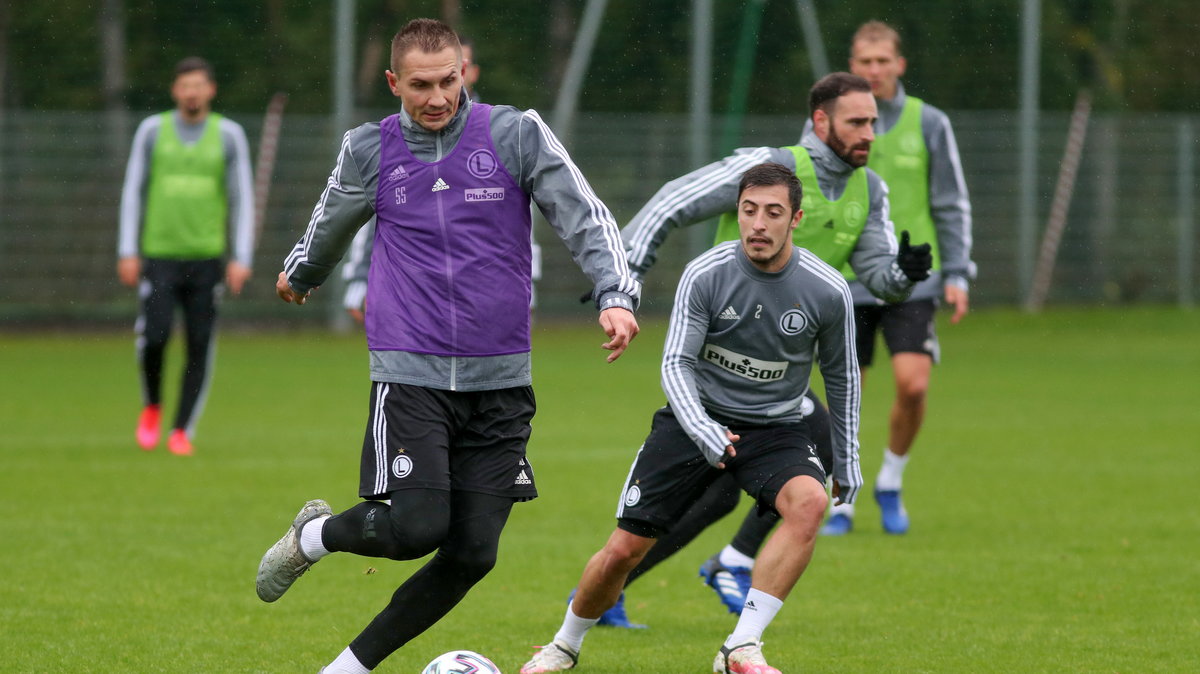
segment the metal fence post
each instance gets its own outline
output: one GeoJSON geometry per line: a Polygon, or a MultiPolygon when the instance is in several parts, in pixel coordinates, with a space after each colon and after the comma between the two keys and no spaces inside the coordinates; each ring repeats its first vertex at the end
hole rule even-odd
{"type": "Polygon", "coordinates": [[[1178,240],[1177,256],[1178,302],[1181,307],[1188,308],[1193,307],[1193,273],[1195,225],[1194,208],[1196,184],[1194,154],[1195,156],[1194,139],[1191,120],[1185,116],[1178,125],[1177,186],[1178,240]]]}

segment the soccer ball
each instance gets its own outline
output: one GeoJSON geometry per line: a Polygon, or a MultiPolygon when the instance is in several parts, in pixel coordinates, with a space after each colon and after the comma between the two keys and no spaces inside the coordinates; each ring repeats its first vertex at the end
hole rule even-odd
{"type": "Polygon", "coordinates": [[[423,670],[421,674],[501,674],[500,669],[486,657],[476,652],[465,650],[458,650],[442,654],[429,663],[423,670]]]}

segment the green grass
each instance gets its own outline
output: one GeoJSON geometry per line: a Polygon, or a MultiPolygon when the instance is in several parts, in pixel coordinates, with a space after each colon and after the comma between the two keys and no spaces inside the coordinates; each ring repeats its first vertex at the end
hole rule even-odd
{"type": "MultiPolygon", "coordinates": [[[[869,494],[860,503],[857,531],[844,539],[820,539],[813,562],[765,637],[768,658],[786,672],[1183,672],[1200,668],[1200,512],[1194,486],[1200,482],[1200,315],[1168,309],[1062,310],[1040,316],[981,310],[958,326],[940,325],[945,364],[936,368],[926,424],[906,476],[906,499],[914,527],[906,537],[885,537],[869,494]]],[[[339,510],[356,503],[358,457],[367,407],[366,359],[362,336],[223,334],[213,388],[191,459],[139,451],[132,442],[138,395],[131,337],[124,335],[0,335],[0,660],[15,672],[315,672],[341,650],[416,566],[338,555],[324,561],[276,605],[261,604],[251,588],[256,562],[305,499],[321,496],[339,510]]],[[[510,674],[555,631],[582,565],[611,532],[618,490],[661,397],[657,365],[665,326],[652,322],[618,364],[603,364],[602,333],[593,326],[537,326],[534,365],[539,404],[530,451],[542,497],[516,508],[503,538],[499,565],[449,617],[386,661],[378,672],[415,673],[436,654],[459,647],[483,651],[510,674]]],[[[632,618],[652,625],[646,632],[592,630],[579,672],[703,672],[734,622],[696,577],[697,566],[726,540],[738,522],[733,516],[632,587],[627,599],[632,618]]],[[[890,372],[876,367],[864,395],[862,464],[869,482],[879,464],[891,394],[890,372]]],[[[173,349],[168,390],[174,391],[180,352],[173,349]]]]}

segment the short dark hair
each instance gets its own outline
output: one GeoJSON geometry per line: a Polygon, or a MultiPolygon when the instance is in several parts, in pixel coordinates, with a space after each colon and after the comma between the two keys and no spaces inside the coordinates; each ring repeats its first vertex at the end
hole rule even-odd
{"type": "Polygon", "coordinates": [[[867,80],[859,76],[846,72],[835,72],[827,75],[816,82],[810,90],[809,98],[810,116],[819,109],[830,115],[837,99],[848,93],[857,92],[871,93],[871,86],[867,80]]]}
{"type": "Polygon", "coordinates": [[[184,74],[198,71],[202,71],[211,82],[215,82],[215,73],[210,63],[201,57],[191,56],[180,60],[176,65],[174,71],[175,79],[184,74]]]}
{"type": "Polygon", "coordinates": [[[745,190],[752,187],[767,187],[782,185],[787,188],[792,214],[800,210],[802,198],[802,186],[794,171],[779,163],[769,162],[751,167],[743,174],[739,183],[738,194],[739,203],[745,190]]]}
{"type": "Polygon", "coordinates": [[[461,61],[461,46],[457,34],[445,23],[436,19],[420,18],[411,20],[396,33],[392,40],[390,60],[391,70],[395,73],[400,73],[400,61],[411,49],[418,49],[426,53],[435,53],[452,46],[461,61]]]}

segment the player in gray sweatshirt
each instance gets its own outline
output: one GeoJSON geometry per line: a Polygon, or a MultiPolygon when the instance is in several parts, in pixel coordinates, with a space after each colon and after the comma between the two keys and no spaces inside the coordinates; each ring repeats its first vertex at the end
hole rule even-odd
{"type": "MultiPolygon", "coordinates": [[[[589,560],[557,635],[520,670],[524,674],[559,671],[574,668],[585,633],[618,599],[628,573],[714,481],[729,473],[763,510],[778,512],[783,522],[764,546],[739,622],[717,653],[713,671],[775,673],[762,656],[761,635],[808,564],[828,499],[825,489],[826,473],[802,414],[812,366],[819,363],[829,399],[833,449],[832,490],[838,501],[853,502],[862,482],[857,453],[859,394],[851,293],[839,272],[790,240],[800,218],[801,185],[792,168],[770,163],[751,168],[741,179],[737,200],[740,240],[722,243],[687,264],[678,287],[662,359],[662,384],[669,403],[655,414],[650,434],[638,452],[623,489],[616,528],[605,547],[589,560]]],[[[666,665],[672,672],[695,668],[685,661],[666,665]]]]}

